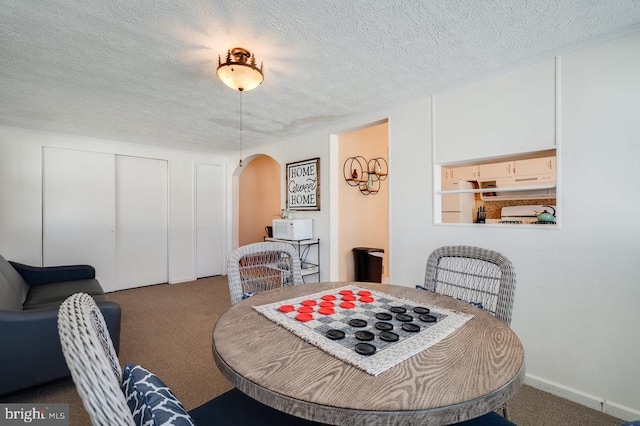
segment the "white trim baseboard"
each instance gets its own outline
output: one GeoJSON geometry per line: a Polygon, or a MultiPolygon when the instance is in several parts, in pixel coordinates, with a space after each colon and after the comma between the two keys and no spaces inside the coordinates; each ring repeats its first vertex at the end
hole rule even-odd
{"type": "Polygon", "coordinates": [[[603,413],[628,421],[640,419],[640,411],[605,399],[599,396],[586,393],[574,388],[568,387],[541,377],[529,374],[525,375],[525,384],[529,385],[535,388],[549,393],[603,413]]]}
{"type": "Polygon", "coordinates": [[[169,284],[177,284],[185,282],[194,281],[198,279],[194,276],[189,277],[173,279],[169,279],[169,284]]]}

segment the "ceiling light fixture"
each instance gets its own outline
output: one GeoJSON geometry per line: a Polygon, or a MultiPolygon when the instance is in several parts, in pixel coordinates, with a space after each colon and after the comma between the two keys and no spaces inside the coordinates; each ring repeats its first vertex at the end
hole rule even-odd
{"type": "Polygon", "coordinates": [[[263,64],[257,67],[256,62],[255,55],[243,48],[237,47],[227,51],[226,60],[223,64],[219,55],[217,74],[221,81],[227,86],[232,89],[240,92],[240,154],[239,167],[243,166],[242,156],[243,134],[243,114],[242,93],[253,89],[260,85],[264,79],[262,70],[263,64]]]}
{"type": "Polygon", "coordinates": [[[217,70],[217,74],[224,84],[235,90],[241,91],[249,91],[260,85],[264,79],[262,69],[262,64],[257,68],[255,56],[245,49],[240,47],[237,47],[227,51],[226,60],[223,64],[220,56],[217,70]]]}

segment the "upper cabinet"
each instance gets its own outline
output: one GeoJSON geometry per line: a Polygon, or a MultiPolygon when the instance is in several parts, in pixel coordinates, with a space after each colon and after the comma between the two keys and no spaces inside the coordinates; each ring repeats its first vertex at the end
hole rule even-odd
{"type": "Polygon", "coordinates": [[[508,162],[503,162],[488,164],[484,164],[479,166],[480,179],[485,180],[492,180],[511,177],[513,176],[515,165],[514,167],[515,161],[506,161],[508,162]]]}
{"type": "Polygon", "coordinates": [[[493,160],[480,159],[476,160],[476,164],[466,164],[441,166],[441,185],[435,192],[446,197],[450,194],[471,193],[478,194],[479,201],[527,200],[556,198],[556,166],[557,162],[556,149],[540,151],[507,156],[493,160]],[[473,183],[471,187],[463,189],[459,187],[453,187],[451,183],[458,183],[458,181],[468,181],[473,183]]]}
{"type": "Polygon", "coordinates": [[[477,181],[479,178],[479,171],[478,166],[464,166],[452,168],[442,167],[442,181],[453,182],[461,180],[466,181],[477,181]]]}
{"type": "MultiPolygon", "coordinates": [[[[489,181],[499,179],[514,178],[514,182],[525,182],[527,181],[545,183],[552,183],[556,181],[556,156],[549,156],[547,157],[526,159],[486,164],[482,164],[477,167],[479,172],[477,180],[484,181],[489,181]]],[[[466,166],[465,168],[470,167],[474,166],[466,166]]]]}
{"type": "Polygon", "coordinates": [[[480,158],[500,157],[505,155],[549,149],[555,145],[555,124],[556,114],[555,91],[555,59],[536,64],[435,95],[433,103],[435,164],[453,163],[480,158]]]}
{"type": "Polygon", "coordinates": [[[556,181],[556,157],[542,157],[544,158],[539,158],[515,161],[514,164],[516,181],[522,181],[531,180],[540,182],[551,183],[556,181]]]}

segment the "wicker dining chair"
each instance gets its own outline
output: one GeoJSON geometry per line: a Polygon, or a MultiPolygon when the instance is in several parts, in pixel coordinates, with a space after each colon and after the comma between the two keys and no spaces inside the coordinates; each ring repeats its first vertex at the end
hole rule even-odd
{"type": "Polygon", "coordinates": [[[514,267],[510,260],[498,252],[482,248],[467,246],[444,246],[433,251],[429,257],[427,263],[424,287],[430,291],[450,296],[473,304],[492,314],[510,326],[514,299],[516,277],[514,267]]]}
{"type": "Polygon", "coordinates": [[[301,261],[296,248],[290,244],[278,242],[260,242],[242,246],[233,251],[228,261],[228,280],[232,305],[249,296],[266,290],[303,283],[301,271],[301,261]]]}
{"type": "MultiPolygon", "coordinates": [[[[510,326],[514,299],[516,277],[514,267],[510,260],[500,253],[487,249],[469,246],[444,246],[433,251],[428,258],[424,286],[426,290],[450,296],[470,303],[490,313],[510,326]]],[[[502,408],[504,418],[509,418],[507,403],[502,408]]]]}
{"type": "Polygon", "coordinates": [[[65,300],[58,311],[58,327],[62,350],[78,392],[93,425],[116,426],[131,426],[140,424],[229,425],[247,426],[256,424],[277,426],[284,425],[311,426],[317,423],[280,412],[251,398],[235,388],[188,412],[165,384],[155,375],[142,367],[129,364],[122,371],[103,317],[92,297],[84,293],[76,293],[65,300]]]}

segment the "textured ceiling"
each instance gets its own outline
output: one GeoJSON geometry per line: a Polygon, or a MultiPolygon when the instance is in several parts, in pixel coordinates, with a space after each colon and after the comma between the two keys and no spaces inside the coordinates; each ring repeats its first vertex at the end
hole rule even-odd
{"type": "Polygon", "coordinates": [[[0,125],[5,125],[122,141],[206,151],[238,148],[240,139],[239,124],[240,94],[225,87],[216,77],[217,56],[238,45],[251,50],[264,65],[265,82],[258,88],[244,94],[244,147],[271,143],[330,122],[411,100],[518,63],[549,57],[557,52],[617,34],[640,29],[640,0],[438,0],[370,1],[266,0],[261,1],[201,0],[7,0],[0,9],[0,125]]]}

